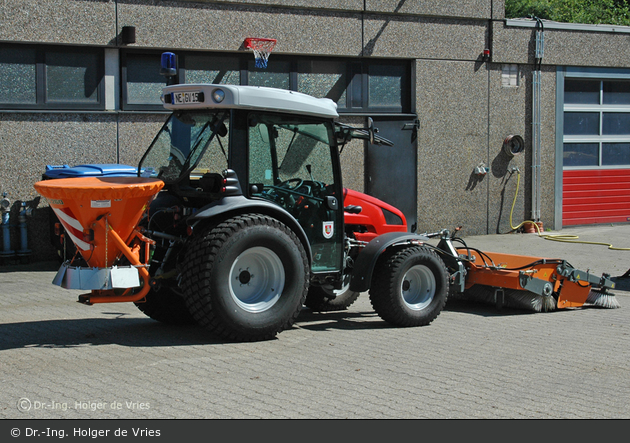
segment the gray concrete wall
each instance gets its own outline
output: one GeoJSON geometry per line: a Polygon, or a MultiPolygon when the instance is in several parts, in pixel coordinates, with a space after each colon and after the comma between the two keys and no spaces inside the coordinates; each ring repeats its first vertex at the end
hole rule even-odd
{"type": "Polygon", "coordinates": [[[361,50],[361,18],[360,14],[332,11],[277,8],[268,8],[257,6],[222,4],[211,3],[163,2],[163,7],[155,7],[153,2],[141,1],[120,3],[118,7],[120,26],[136,26],[136,44],[130,46],[173,48],[190,48],[206,50],[236,51],[243,50],[244,37],[272,37],[278,39],[275,53],[323,53],[333,55],[359,55],[361,50]]]}
{"type": "Polygon", "coordinates": [[[142,114],[138,115],[130,114],[124,114],[119,116],[119,158],[120,163],[135,166],[139,164],[140,159],[169,115],[161,114],[142,114]]]}
{"type": "Polygon", "coordinates": [[[490,18],[492,13],[492,0],[472,0],[468,1],[448,0],[426,0],[422,1],[402,0],[366,0],[366,11],[381,12],[430,16],[453,17],[480,18],[490,18]]]}
{"type": "MultiPolygon", "coordinates": [[[[596,31],[597,27],[591,27],[591,31],[581,30],[557,29],[547,26],[544,30],[544,51],[543,64],[554,66],[624,67],[630,65],[630,34],[626,32],[606,32],[596,31]]],[[[494,21],[493,26],[493,36],[494,42],[493,61],[503,63],[531,64],[534,60],[535,42],[534,38],[535,28],[508,26],[502,21],[494,21]]]]}
{"type": "MultiPolygon", "coordinates": [[[[532,200],[532,81],[532,66],[521,65],[519,72],[519,87],[503,87],[501,81],[501,65],[491,64],[489,70],[489,93],[488,162],[490,170],[488,176],[488,233],[506,233],[524,221],[531,220],[532,200]],[[520,135],[525,140],[525,151],[511,158],[503,153],[502,149],[504,140],[508,135],[520,135]],[[511,222],[510,215],[516,194],[516,201],[511,222]],[[519,171],[521,180],[517,187],[519,171]]],[[[543,67],[541,75],[541,205],[541,220],[546,228],[553,228],[555,222],[554,215],[555,127],[555,101],[547,99],[555,96],[555,70],[549,67],[543,67]]]]}
{"type": "Polygon", "coordinates": [[[116,2],[112,0],[3,0],[0,6],[0,41],[47,43],[59,43],[93,45],[107,45],[115,43],[116,29],[116,2]]]}
{"type": "Polygon", "coordinates": [[[487,22],[478,20],[461,20],[446,18],[431,18],[415,16],[374,15],[365,18],[365,55],[379,57],[391,57],[456,60],[475,60],[482,55],[485,46],[487,26],[487,22]]]}
{"type": "Polygon", "coordinates": [[[456,0],[425,0],[421,1],[413,0],[279,0],[224,0],[220,2],[209,0],[191,0],[200,3],[223,3],[237,5],[255,5],[285,7],[308,9],[316,9],[346,11],[361,11],[385,13],[408,14],[429,16],[458,17],[490,18],[494,8],[494,18],[504,18],[504,0],[472,0],[464,2],[456,0]]]}
{"type": "MultiPolygon", "coordinates": [[[[408,2],[386,0],[367,4],[368,15],[358,13],[351,7],[340,10],[324,8],[327,2],[322,2],[320,8],[301,9],[255,6],[253,1],[239,4],[206,2],[163,2],[164,7],[156,8],[151,1],[126,2],[118,4],[119,26],[136,26],[136,43],[130,46],[178,48],[231,51],[242,50],[244,36],[274,37],[278,40],[274,54],[289,53],[353,56],[403,57],[407,58],[476,59],[484,50],[487,21],[481,20],[446,18],[434,18],[433,16],[446,17],[465,13],[471,4],[485,4],[473,17],[477,17],[484,9],[488,12],[478,18],[490,16],[489,1],[466,3],[466,9],[449,7],[450,14],[423,14],[419,12],[430,8],[426,3],[408,2]]],[[[276,5],[295,6],[295,2],[270,2],[276,5]]],[[[454,2],[428,2],[452,6],[461,3],[454,2]]]]}
{"type": "Polygon", "coordinates": [[[420,127],[418,133],[418,231],[423,232],[446,228],[451,229],[464,224],[468,233],[486,232],[487,218],[487,180],[477,180],[472,171],[480,162],[487,162],[488,142],[487,138],[488,116],[488,77],[485,66],[468,61],[441,61],[419,60],[416,64],[416,93],[420,127]],[[459,78],[460,84],[453,84],[453,77],[459,78]]]}
{"type": "Polygon", "coordinates": [[[0,194],[5,192],[12,203],[11,217],[12,235],[11,243],[14,250],[19,250],[20,240],[17,229],[19,206],[21,200],[37,206],[28,222],[29,245],[34,260],[46,260],[54,257],[49,241],[48,224],[50,210],[45,199],[39,197],[33,186],[35,182],[41,180],[47,165],[74,165],[88,163],[117,163],[116,138],[116,115],[84,113],[2,113],[0,115],[0,194]]]}

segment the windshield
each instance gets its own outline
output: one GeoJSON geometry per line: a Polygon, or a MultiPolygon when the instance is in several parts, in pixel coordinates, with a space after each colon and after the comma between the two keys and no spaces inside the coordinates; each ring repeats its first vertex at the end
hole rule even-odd
{"type": "Polygon", "coordinates": [[[139,166],[140,174],[144,177],[157,177],[168,183],[174,183],[185,177],[190,173],[220,172],[227,168],[228,158],[226,149],[228,129],[227,112],[183,113],[173,113],[162,128],[143,157],[139,166]]]}

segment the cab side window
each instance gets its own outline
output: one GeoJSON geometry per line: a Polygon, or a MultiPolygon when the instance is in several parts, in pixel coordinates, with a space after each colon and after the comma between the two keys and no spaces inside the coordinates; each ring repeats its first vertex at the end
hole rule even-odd
{"type": "Polygon", "coordinates": [[[301,225],[309,239],[313,253],[313,271],[326,271],[338,269],[340,255],[338,248],[342,247],[343,222],[341,211],[329,208],[326,199],[331,196],[335,196],[336,185],[334,177],[331,141],[332,129],[329,124],[322,122],[296,119],[290,116],[259,114],[252,113],[249,119],[249,189],[254,189],[253,195],[276,203],[288,211],[301,225]]]}

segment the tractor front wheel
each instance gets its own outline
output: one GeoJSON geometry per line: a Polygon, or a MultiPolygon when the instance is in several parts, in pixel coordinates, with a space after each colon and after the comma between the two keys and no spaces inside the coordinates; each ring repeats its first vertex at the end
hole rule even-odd
{"type": "Polygon", "coordinates": [[[386,256],[377,263],[369,293],[372,306],[382,319],[394,325],[403,327],[428,325],[438,316],[446,304],[449,288],[447,268],[437,254],[428,248],[422,247],[408,247],[386,256]]]}

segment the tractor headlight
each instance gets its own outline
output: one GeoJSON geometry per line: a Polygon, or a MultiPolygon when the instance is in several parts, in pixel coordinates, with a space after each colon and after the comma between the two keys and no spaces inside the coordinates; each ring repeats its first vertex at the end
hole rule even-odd
{"type": "Polygon", "coordinates": [[[219,89],[215,89],[212,93],[212,97],[215,103],[220,103],[224,100],[225,96],[225,92],[223,90],[219,89]]]}

